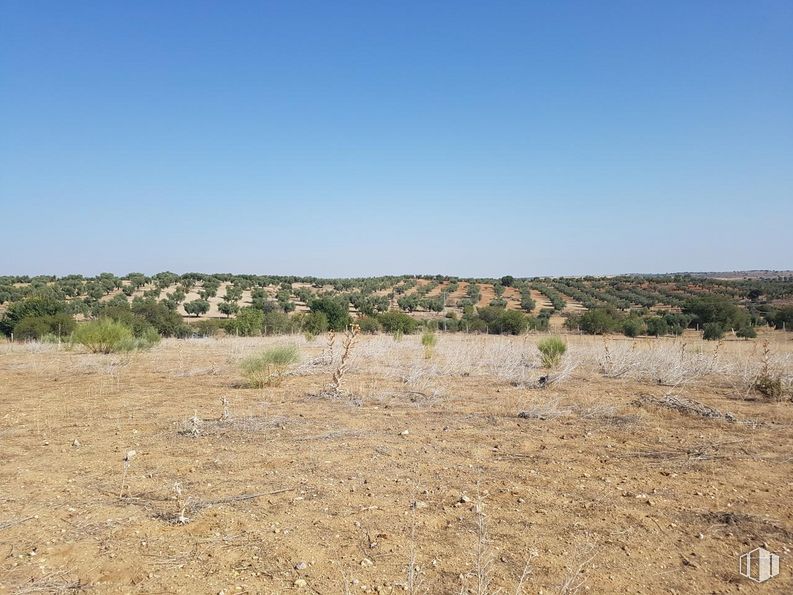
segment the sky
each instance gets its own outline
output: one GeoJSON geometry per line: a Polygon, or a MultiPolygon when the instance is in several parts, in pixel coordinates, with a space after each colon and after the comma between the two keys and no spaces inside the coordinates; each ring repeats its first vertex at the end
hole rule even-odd
{"type": "Polygon", "coordinates": [[[793,1],[777,1],[417,1],[90,1],[0,0],[0,274],[80,274],[175,271],[342,276],[429,274],[488,277],[793,268],[793,1]]]}

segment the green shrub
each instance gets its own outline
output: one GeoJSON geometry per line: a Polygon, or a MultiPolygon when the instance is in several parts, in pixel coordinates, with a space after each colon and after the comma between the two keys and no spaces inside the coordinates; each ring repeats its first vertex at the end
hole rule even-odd
{"type": "Polygon", "coordinates": [[[724,330],[720,323],[712,322],[710,323],[706,323],[703,327],[703,340],[721,340],[724,334],[724,330]]]}
{"type": "Polygon", "coordinates": [[[349,304],[346,299],[340,298],[323,297],[313,300],[309,305],[311,312],[323,312],[327,318],[329,329],[336,331],[343,331],[350,323],[349,308],[349,304]]]}
{"type": "Polygon", "coordinates": [[[384,331],[388,333],[394,333],[399,331],[405,334],[412,334],[416,329],[418,322],[407,314],[395,311],[390,311],[378,315],[378,319],[384,331]]]}
{"type": "Polygon", "coordinates": [[[752,338],[756,338],[757,336],[756,330],[752,326],[748,325],[738,329],[736,332],[736,337],[747,339],[752,338]]]}
{"type": "Polygon", "coordinates": [[[487,306],[479,309],[477,314],[479,319],[485,323],[487,332],[493,334],[508,334],[517,335],[526,331],[529,325],[530,321],[529,317],[519,311],[511,310],[507,310],[502,307],[487,306]]]}
{"type": "Polygon", "coordinates": [[[425,358],[429,359],[432,357],[434,349],[437,344],[438,340],[438,336],[434,332],[430,331],[425,331],[421,338],[421,342],[424,348],[425,354],[425,358]]]}
{"type": "Polygon", "coordinates": [[[108,318],[103,318],[98,320],[88,322],[78,325],[72,336],[73,342],[82,345],[94,353],[111,353],[134,350],[137,346],[132,330],[123,324],[108,318]]]}
{"type": "Polygon", "coordinates": [[[38,317],[28,317],[24,318],[17,323],[14,328],[14,337],[18,340],[36,340],[43,336],[51,333],[51,329],[44,316],[38,317]]]}
{"type": "Polygon", "coordinates": [[[559,337],[553,336],[542,339],[537,346],[540,353],[543,366],[547,368],[553,368],[557,366],[566,350],[566,343],[559,337]]]}
{"type": "Polygon", "coordinates": [[[663,336],[669,333],[669,327],[665,318],[659,317],[649,317],[646,321],[647,334],[651,336],[663,336]]]}
{"type": "Polygon", "coordinates": [[[777,330],[785,329],[789,331],[793,329],[793,306],[783,306],[774,311],[769,315],[769,319],[774,325],[777,330]]]}
{"type": "Polygon", "coordinates": [[[234,334],[238,336],[256,336],[261,335],[265,316],[262,311],[251,307],[246,307],[239,310],[235,318],[226,321],[226,329],[230,334],[234,334]]]}
{"type": "Polygon", "coordinates": [[[272,347],[263,352],[244,359],[240,364],[242,372],[252,387],[257,388],[276,385],[280,383],[284,374],[289,366],[297,362],[299,358],[299,353],[296,345],[272,347]]]}
{"type": "Polygon", "coordinates": [[[324,312],[318,311],[314,312],[311,312],[302,317],[302,330],[306,333],[315,336],[327,332],[329,327],[327,317],[324,312]]]}
{"type": "MultiPolygon", "coordinates": [[[[0,320],[0,332],[8,336],[16,332],[15,327],[25,318],[44,318],[47,324],[56,319],[47,317],[57,317],[61,323],[66,323],[67,317],[71,319],[69,305],[62,301],[46,295],[35,295],[11,304],[0,320]]],[[[40,324],[31,322],[25,323],[28,329],[35,327],[40,329],[44,327],[40,324]]],[[[57,323],[55,329],[50,328],[50,332],[57,332],[57,323]]],[[[70,327],[73,328],[73,320],[70,327]]]]}
{"type": "Polygon", "coordinates": [[[299,329],[296,322],[291,319],[288,315],[280,311],[272,311],[264,314],[263,328],[265,335],[275,335],[288,334],[299,329]]]}
{"type": "Polygon", "coordinates": [[[191,331],[184,322],[178,313],[153,300],[142,300],[133,303],[131,309],[133,314],[138,318],[154,328],[161,336],[168,337],[183,337],[189,335],[191,331]]]}
{"type": "Polygon", "coordinates": [[[750,319],[748,311],[724,296],[710,295],[688,300],[683,307],[683,313],[690,315],[696,321],[703,325],[710,323],[718,323],[722,329],[732,328],[737,329],[748,324],[750,319]]]}
{"type": "Polygon", "coordinates": [[[59,314],[38,316],[30,316],[22,319],[14,326],[14,335],[16,339],[27,340],[33,340],[40,339],[46,335],[52,335],[56,337],[60,337],[69,336],[74,330],[76,323],[72,317],[64,312],[59,314]]]}
{"type": "Polygon", "coordinates": [[[131,340],[125,340],[120,346],[119,351],[124,351],[143,350],[148,349],[159,343],[161,339],[160,336],[154,328],[148,325],[139,335],[133,332],[133,336],[131,340]]]}
{"type": "Polygon", "coordinates": [[[639,317],[630,317],[625,320],[622,326],[624,335],[628,337],[636,337],[647,331],[644,322],[639,317]]]}
{"type": "Polygon", "coordinates": [[[374,334],[379,332],[383,329],[380,323],[375,317],[371,316],[361,316],[356,321],[359,326],[362,333],[369,334],[374,334]]]}
{"type": "Polygon", "coordinates": [[[211,337],[223,334],[225,331],[227,321],[215,319],[203,319],[189,326],[194,329],[196,334],[206,337],[211,337]]]}
{"type": "Polygon", "coordinates": [[[620,323],[618,315],[607,309],[597,308],[588,311],[579,316],[570,317],[565,323],[568,328],[573,329],[579,328],[583,332],[588,334],[599,335],[614,331],[619,327],[620,323]]]}

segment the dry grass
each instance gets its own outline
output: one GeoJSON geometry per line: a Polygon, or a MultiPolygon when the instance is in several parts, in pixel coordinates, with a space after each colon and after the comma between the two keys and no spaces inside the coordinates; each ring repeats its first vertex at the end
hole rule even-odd
{"type": "MultiPolygon", "coordinates": [[[[31,344],[0,344],[0,486],[0,593],[89,589],[95,592],[307,592],[460,592],[461,575],[469,592],[732,592],[737,585],[735,557],[750,545],[765,543],[786,561],[793,546],[793,403],[767,399],[746,388],[765,367],[780,378],[789,396],[792,343],[772,336],[766,363],[761,342],[725,341],[721,346],[692,340],[625,340],[567,336],[568,349],[554,375],[546,376],[537,356],[536,337],[443,336],[428,361],[418,337],[361,336],[345,360],[344,389],[362,397],[360,406],[308,397],[324,390],[344,350],[299,337],[166,340],[149,352],[123,359],[31,344]],[[239,362],[251,354],[290,343],[298,346],[303,363],[277,385],[257,390],[239,385],[239,362]],[[633,405],[640,394],[662,403],[669,395],[757,424],[731,423],[666,407],[633,405]],[[460,498],[478,487],[485,506],[460,498]]],[[[793,591],[792,575],[782,573],[772,585],[778,592],[793,591]]]]}

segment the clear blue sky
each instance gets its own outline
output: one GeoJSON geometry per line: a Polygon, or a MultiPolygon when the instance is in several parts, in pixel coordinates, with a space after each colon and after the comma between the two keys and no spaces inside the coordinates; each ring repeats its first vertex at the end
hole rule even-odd
{"type": "Polygon", "coordinates": [[[793,267],[793,1],[506,2],[430,1],[82,1],[0,0],[0,274],[190,271],[356,276],[398,273],[441,273],[468,276],[594,274],[793,267]]]}

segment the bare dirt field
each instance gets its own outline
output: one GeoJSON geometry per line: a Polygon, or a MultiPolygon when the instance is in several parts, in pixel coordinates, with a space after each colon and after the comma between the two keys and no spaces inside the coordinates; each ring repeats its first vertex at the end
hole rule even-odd
{"type": "Polygon", "coordinates": [[[165,340],[151,351],[124,355],[97,355],[40,344],[0,344],[0,592],[189,593],[522,593],[793,593],[793,402],[766,400],[749,389],[764,364],[789,388],[793,370],[793,341],[776,332],[765,355],[761,341],[631,340],[567,336],[568,350],[558,368],[550,374],[540,366],[536,343],[542,337],[441,336],[433,357],[426,358],[418,337],[361,336],[354,346],[342,398],[321,395],[341,357],[340,336],[331,354],[323,336],[310,343],[302,337],[165,340]],[[299,345],[302,359],[278,387],[247,389],[238,367],[242,357],[284,343],[299,345]],[[738,555],[762,545],[780,556],[780,575],[758,586],[738,574],[738,555]]]}

